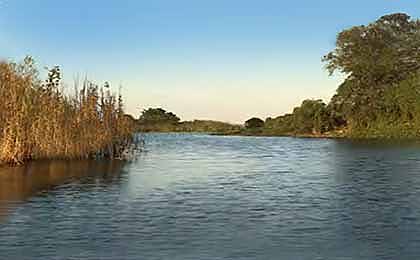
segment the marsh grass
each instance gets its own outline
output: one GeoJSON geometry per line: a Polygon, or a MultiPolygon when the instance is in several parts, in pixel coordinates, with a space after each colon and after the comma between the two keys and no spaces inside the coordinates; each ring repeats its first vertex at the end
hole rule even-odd
{"type": "Polygon", "coordinates": [[[0,62],[0,163],[19,164],[31,159],[79,159],[105,157],[119,157],[126,152],[126,148],[132,147],[134,126],[132,118],[124,114],[122,97],[112,93],[107,83],[101,87],[87,80],[75,85],[75,93],[71,95],[65,94],[61,82],[61,73],[58,67],[49,70],[48,78],[44,81],[40,80],[39,74],[32,58],[27,57],[22,63],[0,62]]]}

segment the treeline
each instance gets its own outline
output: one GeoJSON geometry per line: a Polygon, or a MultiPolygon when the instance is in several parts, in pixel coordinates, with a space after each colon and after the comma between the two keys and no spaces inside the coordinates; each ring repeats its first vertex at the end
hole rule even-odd
{"type": "Polygon", "coordinates": [[[75,92],[72,96],[65,94],[61,81],[61,72],[59,66],[50,69],[46,80],[41,80],[33,59],[28,56],[22,63],[0,61],[0,163],[19,164],[31,159],[52,158],[71,159],[107,157],[113,157],[120,156],[132,143],[135,124],[131,117],[124,114],[122,97],[111,92],[107,82],[102,88],[86,79],[80,86],[75,85],[75,92]]]}
{"type": "Polygon", "coordinates": [[[173,112],[168,112],[161,108],[151,108],[144,110],[137,121],[137,123],[139,132],[195,132],[218,133],[238,133],[242,127],[239,125],[234,125],[229,123],[217,121],[209,120],[203,120],[183,121],[177,116],[173,112]]]}
{"type": "Polygon", "coordinates": [[[252,133],[272,135],[304,135],[327,136],[341,136],[361,138],[420,138],[420,21],[411,19],[408,15],[400,13],[383,16],[376,21],[367,25],[356,26],[345,30],[338,34],[335,48],[323,58],[327,70],[332,74],[337,71],[346,75],[345,80],[339,87],[329,103],[325,104],[320,100],[306,100],[290,114],[266,119],[262,124],[250,126],[246,123],[244,133],[252,133]]]}
{"type": "Polygon", "coordinates": [[[338,135],[342,134],[343,129],[346,125],[345,121],[339,122],[337,118],[332,117],[328,106],[321,100],[304,100],[300,106],[295,108],[292,113],[279,116],[275,118],[268,118],[264,121],[258,118],[252,118],[246,121],[242,133],[252,135],[254,134],[259,135],[297,135],[295,136],[303,135],[321,136],[328,133],[338,135]]]}

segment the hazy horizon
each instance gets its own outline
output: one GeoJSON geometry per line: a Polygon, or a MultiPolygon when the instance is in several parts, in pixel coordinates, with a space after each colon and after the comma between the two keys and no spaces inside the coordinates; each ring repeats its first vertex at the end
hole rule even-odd
{"type": "Polygon", "coordinates": [[[184,120],[208,119],[240,123],[253,116],[264,118],[277,116],[289,112],[303,100],[309,98],[329,100],[340,82],[340,76],[329,77],[322,64],[321,57],[334,47],[337,32],[354,25],[366,24],[383,15],[396,12],[404,12],[414,17],[420,17],[420,6],[412,1],[354,1],[348,2],[324,1],[320,3],[312,1],[199,1],[186,0],[176,1],[128,1],[122,2],[84,1],[79,0],[68,2],[15,0],[11,1],[0,1],[0,58],[20,60],[26,55],[32,55],[40,67],[57,65],[61,66],[66,84],[71,85],[76,75],[86,75],[99,84],[108,80],[116,91],[122,84],[127,112],[137,117],[143,109],[150,107],[161,107],[178,115],[184,120]]]}

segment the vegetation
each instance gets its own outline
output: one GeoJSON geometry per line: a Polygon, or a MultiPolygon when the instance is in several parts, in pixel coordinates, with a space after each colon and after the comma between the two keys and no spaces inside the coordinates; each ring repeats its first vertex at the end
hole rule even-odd
{"type": "Polygon", "coordinates": [[[243,128],[241,132],[244,135],[259,135],[263,133],[263,131],[265,123],[262,119],[256,117],[252,117],[246,121],[243,128]]]}
{"type": "Polygon", "coordinates": [[[236,133],[240,130],[240,126],[218,121],[206,120],[180,121],[180,118],[173,113],[165,110],[161,108],[150,108],[143,111],[138,120],[138,130],[141,132],[195,132],[218,133],[236,133]]]}
{"type": "Polygon", "coordinates": [[[371,24],[353,27],[339,33],[337,38],[336,47],[323,58],[327,70],[332,74],[337,71],[346,75],[345,80],[338,88],[336,93],[327,105],[320,100],[305,100],[300,107],[295,108],[291,114],[266,119],[264,126],[260,133],[266,135],[342,136],[361,138],[420,138],[420,20],[411,20],[408,15],[400,13],[383,16],[371,24]]]}
{"type": "Polygon", "coordinates": [[[229,123],[217,121],[209,120],[194,120],[192,121],[184,121],[179,124],[176,129],[176,131],[181,132],[194,132],[217,133],[222,133],[229,134],[238,133],[241,129],[239,125],[234,125],[229,123]]]}
{"type": "Polygon", "coordinates": [[[142,132],[170,132],[175,130],[181,119],[171,112],[168,112],[161,108],[150,108],[145,110],[144,110],[139,118],[138,122],[139,126],[139,130],[142,132]]]}
{"type": "Polygon", "coordinates": [[[253,117],[245,122],[245,128],[248,129],[253,129],[262,128],[264,126],[264,122],[263,120],[259,118],[253,117]]]}
{"type": "Polygon", "coordinates": [[[225,134],[269,135],[320,136],[370,138],[420,138],[420,21],[411,19],[407,14],[398,13],[383,16],[371,24],[352,27],[343,31],[338,34],[335,48],[322,58],[330,74],[337,72],[344,74],[345,78],[329,102],[325,103],[321,100],[305,100],[289,114],[267,119],[251,118],[241,126],[222,122],[207,120],[181,121],[178,116],[161,108],[151,108],[144,110],[138,120],[124,114],[122,98],[111,93],[108,84],[100,87],[86,80],[81,87],[75,86],[76,91],[74,95],[65,95],[61,83],[61,73],[59,67],[55,67],[50,70],[46,81],[42,82],[30,56],[19,64],[0,61],[0,119],[2,123],[0,127],[0,163],[20,163],[26,160],[41,158],[81,158],[102,156],[107,157],[118,156],[125,148],[131,144],[134,128],[142,132],[201,132],[225,134]]]}
{"type": "Polygon", "coordinates": [[[0,62],[0,163],[19,164],[30,159],[51,158],[74,159],[98,157],[114,157],[119,156],[132,144],[134,125],[130,117],[124,114],[122,97],[112,94],[107,83],[103,87],[99,87],[86,79],[80,87],[76,83],[74,95],[66,95],[61,83],[61,72],[58,66],[49,70],[47,80],[41,81],[32,57],[27,57],[22,63],[0,62]]]}

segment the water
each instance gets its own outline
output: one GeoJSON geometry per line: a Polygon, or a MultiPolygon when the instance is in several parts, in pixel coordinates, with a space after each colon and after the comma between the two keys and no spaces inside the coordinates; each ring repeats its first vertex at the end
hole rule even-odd
{"type": "Polygon", "coordinates": [[[229,137],[181,134],[152,134],[146,136],[147,150],[137,161],[131,163],[82,161],[76,162],[36,162],[20,168],[4,168],[0,170],[0,259],[266,259],[420,259],[420,147],[405,145],[388,145],[357,143],[340,140],[249,137],[229,137]]]}

